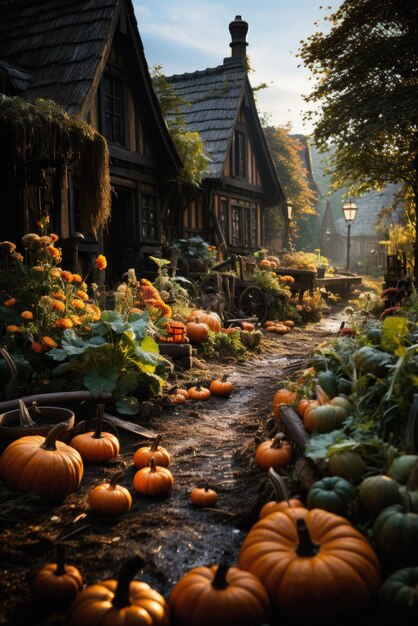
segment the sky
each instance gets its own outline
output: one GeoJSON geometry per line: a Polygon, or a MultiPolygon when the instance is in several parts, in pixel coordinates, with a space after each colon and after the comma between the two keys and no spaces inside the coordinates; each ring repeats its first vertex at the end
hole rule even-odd
{"type": "MultiPolygon", "coordinates": [[[[309,72],[296,56],[301,41],[318,30],[317,21],[323,27],[323,17],[329,13],[329,2],[325,1],[321,8],[321,0],[134,0],[135,12],[148,66],[161,65],[164,74],[169,75],[196,71],[222,64],[224,57],[230,56],[230,36],[228,25],[239,14],[249,25],[247,53],[254,71],[249,74],[251,85],[255,87],[264,82],[270,86],[256,93],[259,112],[269,115],[270,123],[279,126],[291,124],[292,133],[310,134],[313,126],[303,121],[303,112],[312,107],[303,101],[302,94],[308,94],[312,87],[309,72]]],[[[330,4],[335,10],[341,1],[335,0],[330,4]]]]}

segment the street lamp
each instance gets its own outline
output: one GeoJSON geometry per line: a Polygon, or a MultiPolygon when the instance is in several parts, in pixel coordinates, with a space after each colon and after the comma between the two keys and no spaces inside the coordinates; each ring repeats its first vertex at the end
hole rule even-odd
{"type": "Polygon", "coordinates": [[[350,271],[350,236],[351,226],[355,219],[357,211],[357,207],[355,203],[351,201],[345,203],[342,209],[347,226],[347,271],[350,271]]]}
{"type": "Polygon", "coordinates": [[[287,213],[286,234],[286,245],[287,247],[290,243],[290,225],[292,217],[293,209],[293,203],[289,200],[286,205],[287,213]]]}

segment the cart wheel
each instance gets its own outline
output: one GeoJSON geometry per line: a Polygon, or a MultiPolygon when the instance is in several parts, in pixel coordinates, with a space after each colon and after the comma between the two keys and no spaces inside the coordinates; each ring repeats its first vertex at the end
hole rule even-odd
{"type": "Polygon", "coordinates": [[[260,288],[253,286],[249,286],[244,289],[239,296],[238,306],[240,313],[244,317],[257,317],[262,324],[266,319],[267,315],[267,302],[264,293],[260,288]]]}

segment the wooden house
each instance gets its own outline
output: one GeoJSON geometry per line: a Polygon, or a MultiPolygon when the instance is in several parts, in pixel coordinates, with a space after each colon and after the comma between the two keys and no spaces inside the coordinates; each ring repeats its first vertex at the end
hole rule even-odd
{"type": "Polygon", "coordinates": [[[170,238],[200,236],[216,245],[222,243],[223,250],[229,253],[248,254],[263,246],[265,241],[265,210],[267,206],[280,205],[287,226],[286,199],[275,170],[257,112],[252,90],[247,74],[248,67],[246,55],[248,24],[238,15],[229,25],[231,36],[231,56],[224,59],[223,64],[214,68],[168,77],[168,81],[184,101],[181,111],[187,130],[199,133],[208,162],[200,189],[183,189],[183,196],[179,204],[172,203],[170,207],[170,221],[166,224],[170,238]]]}
{"type": "MultiPolygon", "coordinates": [[[[110,181],[106,182],[106,172],[100,171],[104,179],[95,187],[112,189],[110,220],[107,209],[97,212],[96,221],[88,220],[90,210],[80,193],[80,160],[70,146],[57,153],[52,140],[47,151],[16,150],[12,156],[2,153],[0,159],[9,163],[2,180],[3,201],[0,222],[1,238],[15,241],[23,234],[34,229],[37,221],[46,211],[50,214],[53,229],[60,237],[64,253],[82,273],[88,271],[95,255],[102,251],[108,257],[108,279],[116,283],[129,267],[140,268],[145,255],[159,248],[161,241],[161,211],[174,189],[181,162],[163,118],[148,70],[131,0],[25,0],[0,0],[0,93],[30,101],[40,98],[54,101],[69,114],[87,123],[106,138],[110,157],[110,181]]],[[[90,167],[91,187],[94,187],[94,163],[89,159],[81,167],[90,167]]],[[[12,132],[0,118],[1,137],[12,132]]],[[[91,143],[99,137],[92,130],[91,143]]]]}

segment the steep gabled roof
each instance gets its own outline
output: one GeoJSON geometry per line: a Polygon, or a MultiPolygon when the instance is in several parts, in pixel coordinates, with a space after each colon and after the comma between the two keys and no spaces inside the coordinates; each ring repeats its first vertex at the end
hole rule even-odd
{"type": "Polygon", "coordinates": [[[257,161],[264,184],[272,197],[272,201],[277,203],[286,199],[279,182],[258,116],[246,70],[241,59],[229,59],[222,65],[191,73],[167,77],[178,95],[185,101],[181,108],[181,114],[189,131],[197,131],[204,144],[205,153],[209,160],[204,179],[223,179],[224,169],[232,139],[234,129],[238,118],[242,103],[245,102],[250,117],[248,126],[250,130],[253,145],[257,151],[257,161]]]}

